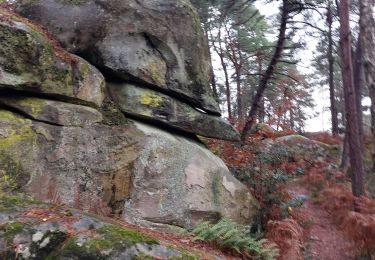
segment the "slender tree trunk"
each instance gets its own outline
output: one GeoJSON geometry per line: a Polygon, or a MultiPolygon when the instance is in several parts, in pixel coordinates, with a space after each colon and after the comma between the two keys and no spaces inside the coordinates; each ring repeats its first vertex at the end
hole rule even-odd
{"type": "MultiPolygon", "coordinates": [[[[260,102],[258,117],[258,119],[260,123],[264,123],[265,119],[265,98],[263,97],[260,102]]],[[[262,60],[259,54],[258,56],[258,67],[259,81],[261,80],[262,76],[263,67],[262,66],[262,60]]]]}
{"type": "Polygon", "coordinates": [[[260,103],[264,95],[265,90],[268,86],[269,82],[272,77],[280,58],[281,58],[285,43],[287,25],[289,13],[289,9],[288,0],[283,0],[282,10],[281,15],[281,20],[278,39],[277,45],[275,51],[266,71],[258,85],[257,92],[255,96],[249,113],[247,119],[247,121],[241,135],[242,142],[244,142],[246,138],[253,126],[256,122],[256,117],[259,109],[260,103]]]}
{"type": "Polygon", "coordinates": [[[333,136],[337,136],[339,134],[338,123],[338,114],[336,104],[335,94],[334,75],[334,65],[333,46],[332,25],[333,21],[331,1],[328,1],[327,13],[328,35],[328,51],[329,75],[329,80],[330,100],[330,104],[332,128],[332,132],[333,136]]]}
{"type": "Polygon", "coordinates": [[[353,56],[353,73],[355,92],[356,100],[356,104],[358,116],[358,126],[359,134],[360,146],[363,154],[364,148],[363,120],[362,97],[363,73],[362,52],[362,50],[360,40],[360,34],[357,42],[357,46],[356,50],[352,52],[353,56]]]}
{"type": "MultiPolygon", "coordinates": [[[[343,149],[342,153],[340,169],[344,172],[347,172],[350,165],[349,164],[350,159],[349,158],[349,147],[348,136],[345,132],[344,142],[343,145],[343,149]]],[[[346,127],[347,129],[347,126],[346,127]]]]}
{"type": "Polygon", "coordinates": [[[351,42],[349,20],[349,0],[341,0],[339,5],[340,27],[340,42],[342,66],[342,73],[345,96],[346,113],[347,123],[347,132],[349,144],[349,149],[350,163],[352,171],[352,191],[354,196],[360,196],[364,195],[364,182],[363,178],[364,174],[363,157],[360,142],[358,124],[358,115],[356,103],[356,97],[353,76],[353,71],[351,49],[351,42]]]}
{"type": "MultiPolygon", "coordinates": [[[[362,48],[362,61],[364,66],[365,82],[368,88],[371,101],[371,130],[373,135],[373,139],[375,139],[375,22],[372,11],[374,4],[374,0],[359,0],[360,6],[360,40],[362,48]]],[[[375,172],[375,147],[372,156],[373,162],[372,171],[375,172]]]]}
{"type": "MultiPolygon", "coordinates": [[[[233,122],[232,110],[231,103],[231,92],[229,79],[229,75],[226,63],[224,57],[224,51],[223,51],[221,35],[220,30],[221,30],[219,27],[219,31],[217,39],[218,39],[219,47],[216,46],[214,41],[212,44],[214,50],[217,54],[219,57],[220,61],[224,74],[225,80],[225,84],[226,96],[227,106],[228,118],[229,122],[233,122]]],[[[211,37],[212,39],[212,34],[211,37]]]]}
{"type": "Polygon", "coordinates": [[[242,62],[241,55],[238,44],[234,41],[230,35],[231,35],[230,31],[225,25],[225,29],[227,33],[227,48],[229,55],[228,55],[233,65],[235,72],[236,90],[237,94],[236,98],[237,106],[237,118],[240,125],[241,125],[243,114],[242,95],[241,82],[242,62]]]}
{"type": "Polygon", "coordinates": [[[293,131],[295,127],[294,118],[294,113],[292,108],[291,107],[289,111],[290,113],[290,129],[293,131]]]}
{"type": "MultiPolygon", "coordinates": [[[[356,51],[352,50],[353,62],[352,60],[354,71],[354,83],[355,89],[356,103],[358,114],[358,120],[359,138],[361,150],[364,151],[363,125],[362,104],[362,93],[361,89],[363,84],[362,77],[363,73],[362,68],[363,68],[361,60],[362,53],[361,50],[361,45],[358,38],[356,51]]],[[[349,143],[348,136],[349,135],[345,134],[343,150],[340,168],[345,172],[349,169],[350,163],[349,164],[350,159],[349,154],[349,143]]],[[[345,127],[348,128],[348,126],[345,127]]]]}
{"type": "Polygon", "coordinates": [[[264,123],[265,121],[265,102],[264,97],[263,97],[260,102],[259,109],[258,117],[259,123],[264,123]]]}
{"type": "MultiPolygon", "coordinates": [[[[208,52],[210,59],[210,79],[213,92],[216,100],[219,102],[219,97],[217,89],[216,79],[213,66],[212,63],[212,56],[210,47],[208,46],[208,52]]],[[[205,35],[207,43],[208,44],[209,42],[209,38],[208,29],[206,28],[204,28],[205,35]]]]}
{"type": "Polygon", "coordinates": [[[229,80],[229,76],[227,66],[225,62],[223,53],[222,53],[219,55],[225,78],[226,99],[227,101],[228,118],[231,123],[233,120],[231,98],[231,92],[229,80]]]}
{"type": "Polygon", "coordinates": [[[236,78],[237,96],[237,111],[238,121],[241,122],[243,118],[243,112],[242,97],[241,80],[241,71],[238,67],[238,69],[236,69],[236,78]]]}

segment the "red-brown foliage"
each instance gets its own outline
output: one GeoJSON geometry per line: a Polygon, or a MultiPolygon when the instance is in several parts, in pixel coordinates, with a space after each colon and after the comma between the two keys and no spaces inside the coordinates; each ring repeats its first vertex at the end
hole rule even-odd
{"type": "Polygon", "coordinates": [[[280,221],[269,221],[267,225],[267,238],[271,241],[277,244],[280,251],[280,255],[278,259],[283,260],[283,259],[287,260],[294,259],[303,259],[300,248],[302,246],[303,238],[303,230],[295,220],[291,218],[280,221]]]}
{"type": "Polygon", "coordinates": [[[339,136],[335,137],[330,134],[331,133],[325,132],[317,132],[315,133],[310,133],[306,136],[310,139],[324,143],[330,145],[337,145],[342,144],[343,140],[343,138],[339,136]]]}
{"type": "Polygon", "coordinates": [[[230,167],[244,167],[248,165],[252,162],[253,156],[251,152],[246,150],[243,146],[229,141],[225,141],[213,139],[205,139],[206,142],[210,150],[214,152],[218,156],[230,167]]]}
{"type": "Polygon", "coordinates": [[[337,223],[348,235],[354,239],[360,252],[371,253],[371,251],[375,249],[375,201],[365,197],[357,198],[353,196],[350,187],[341,184],[337,184],[326,189],[322,192],[320,197],[323,205],[332,215],[337,223]]]}

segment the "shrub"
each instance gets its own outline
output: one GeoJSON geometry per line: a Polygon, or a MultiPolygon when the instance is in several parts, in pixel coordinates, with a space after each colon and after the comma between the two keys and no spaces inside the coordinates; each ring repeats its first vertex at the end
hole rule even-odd
{"type": "Polygon", "coordinates": [[[212,224],[209,222],[204,222],[200,224],[191,232],[195,234],[194,240],[208,241],[216,243],[221,249],[227,249],[232,250],[240,254],[245,258],[248,257],[248,258],[252,257],[256,259],[275,259],[278,255],[278,250],[274,244],[268,243],[266,239],[257,240],[250,236],[249,227],[247,226],[240,225],[228,219],[221,219],[217,224],[212,224]]]}

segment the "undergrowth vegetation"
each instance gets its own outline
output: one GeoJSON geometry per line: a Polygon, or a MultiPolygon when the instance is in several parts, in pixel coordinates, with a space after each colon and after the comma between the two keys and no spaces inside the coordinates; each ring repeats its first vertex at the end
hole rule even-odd
{"type": "Polygon", "coordinates": [[[251,224],[251,231],[254,236],[258,237],[262,237],[266,227],[270,212],[274,205],[281,206],[285,199],[279,191],[279,187],[295,177],[303,174],[307,166],[305,160],[295,157],[295,151],[289,147],[283,144],[275,142],[271,139],[264,139],[264,135],[253,135],[246,145],[242,146],[223,141],[210,141],[209,145],[212,150],[226,162],[234,176],[247,186],[260,203],[261,207],[254,218],[251,224]]]}
{"type": "Polygon", "coordinates": [[[227,250],[231,250],[240,255],[245,259],[261,259],[268,260],[275,259],[278,255],[278,250],[276,245],[270,243],[265,239],[257,240],[251,236],[249,227],[247,226],[240,225],[228,219],[221,219],[217,224],[212,224],[209,222],[204,222],[198,225],[191,233],[195,234],[194,240],[206,241],[215,243],[220,249],[227,250]]]}

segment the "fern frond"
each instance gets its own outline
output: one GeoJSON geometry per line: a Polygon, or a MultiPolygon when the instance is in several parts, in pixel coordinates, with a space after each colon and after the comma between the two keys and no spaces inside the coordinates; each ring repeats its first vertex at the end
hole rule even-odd
{"type": "Polygon", "coordinates": [[[232,221],[233,220],[223,218],[219,222],[215,224],[211,224],[208,222],[202,222],[191,232],[195,234],[194,240],[211,241],[215,241],[221,248],[234,250],[238,253],[250,254],[256,259],[261,259],[270,260],[275,259],[278,255],[278,250],[275,244],[271,244],[266,246],[264,245],[268,243],[266,239],[256,240],[249,235],[249,226],[240,225],[232,221]]]}

